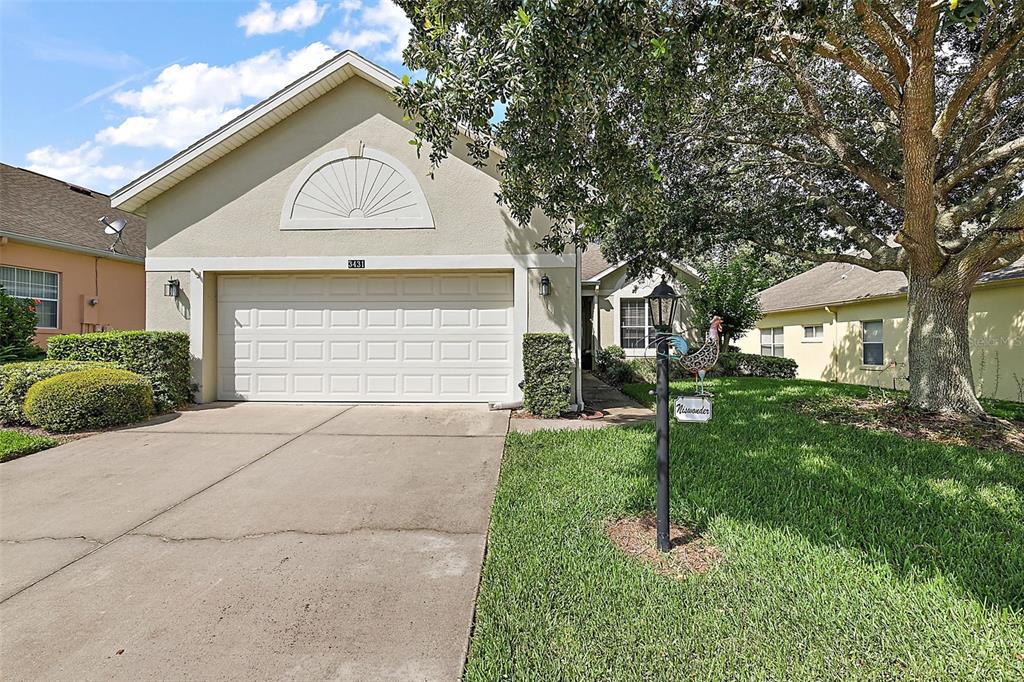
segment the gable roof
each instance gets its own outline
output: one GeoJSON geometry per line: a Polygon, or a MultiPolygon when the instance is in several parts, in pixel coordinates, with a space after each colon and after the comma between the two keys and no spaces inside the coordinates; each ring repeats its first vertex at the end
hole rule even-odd
{"type": "Polygon", "coordinates": [[[145,256],[146,226],[144,219],[117,209],[113,209],[108,195],[31,171],[0,163],[0,234],[32,243],[142,262],[145,256]],[[104,233],[103,227],[98,221],[104,214],[111,220],[120,218],[127,220],[118,254],[108,251],[115,238],[104,233]]]}
{"type": "MultiPolygon", "coordinates": [[[[896,271],[877,272],[854,265],[838,263],[824,263],[762,291],[759,295],[762,309],[765,313],[855,302],[877,298],[905,295],[907,291],[907,279],[904,273],[896,271]]],[[[978,279],[978,284],[982,284],[1024,277],[1024,257],[1010,266],[998,271],[987,273],[978,279]]]]}
{"type": "Polygon", "coordinates": [[[618,265],[611,263],[604,258],[598,246],[595,244],[590,246],[582,252],[580,266],[580,276],[582,281],[589,281],[600,279],[599,275],[603,274],[607,271],[618,267],[618,265]]]}
{"type": "Polygon", "coordinates": [[[395,75],[352,51],[346,50],[262,101],[254,105],[235,118],[110,195],[112,204],[126,211],[141,211],[150,200],[199,171],[354,76],[359,76],[390,93],[401,83],[395,75]]]}

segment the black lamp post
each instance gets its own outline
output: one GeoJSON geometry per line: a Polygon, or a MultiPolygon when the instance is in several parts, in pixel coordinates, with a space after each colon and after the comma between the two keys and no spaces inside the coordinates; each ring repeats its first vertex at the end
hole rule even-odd
{"type": "Polygon", "coordinates": [[[660,551],[668,552],[670,548],[669,527],[669,338],[672,332],[672,325],[679,296],[671,286],[663,279],[647,297],[651,322],[656,331],[657,377],[655,394],[657,408],[656,423],[657,493],[656,505],[657,519],[657,543],[660,551]]]}

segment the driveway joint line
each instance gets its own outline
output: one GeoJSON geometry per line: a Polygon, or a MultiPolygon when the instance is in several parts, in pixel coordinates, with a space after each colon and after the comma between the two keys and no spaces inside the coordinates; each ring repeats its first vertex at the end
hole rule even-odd
{"type": "Polygon", "coordinates": [[[121,533],[110,540],[91,549],[87,552],[28,584],[0,600],[0,605],[70,566],[78,562],[147,524],[164,514],[187,502],[252,465],[260,461],[296,440],[309,431],[327,423],[348,410],[346,409],[332,415],[321,422],[279,444],[260,456],[235,469],[222,477],[158,512],[147,519],[121,533]]]}
{"type": "Polygon", "coordinates": [[[135,537],[143,537],[171,543],[180,543],[204,541],[232,542],[270,537],[280,535],[302,535],[326,537],[378,532],[383,533],[425,533],[463,537],[476,537],[485,535],[487,531],[454,531],[428,527],[398,528],[362,526],[350,529],[337,531],[312,531],[297,529],[287,529],[253,533],[237,536],[228,537],[216,536],[190,536],[176,537],[159,534],[136,532],[130,532],[126,534],[135,537]]]}

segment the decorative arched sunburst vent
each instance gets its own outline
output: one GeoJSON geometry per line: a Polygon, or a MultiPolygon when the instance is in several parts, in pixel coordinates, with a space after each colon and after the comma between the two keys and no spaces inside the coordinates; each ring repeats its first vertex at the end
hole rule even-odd
{"type": "Polygon", "coordinates": [[[420,185],[406,166],[390,155],[377,150],[362,148],[354,151],[343,149],[322,155],[306,166],[292,185],[286,198],[281,217],[281,229],[341,229],[434,228],[434,222],[420,185]]]}

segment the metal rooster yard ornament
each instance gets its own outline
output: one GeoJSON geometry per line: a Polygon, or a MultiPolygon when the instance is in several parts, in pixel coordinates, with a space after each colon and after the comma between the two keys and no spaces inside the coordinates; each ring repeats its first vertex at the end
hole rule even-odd
{"type": "Polygon", "coordinates": [[[678,361],[686,370],[694,375],[698,386],[696,395],[711,395],[705,390],[704,383],[706,373],[716,365],[720,354],[720,341],[723,324],[721,318],[715,315],[710,322],[704,345],[692,354],[687,355],[685,351],[685,341],[683,350],[678,361]]]}

